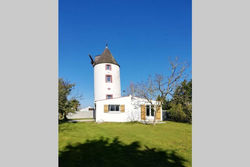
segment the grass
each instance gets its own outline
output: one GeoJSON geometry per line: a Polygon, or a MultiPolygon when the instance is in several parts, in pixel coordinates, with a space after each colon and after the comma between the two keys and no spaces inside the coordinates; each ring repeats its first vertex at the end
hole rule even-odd
{"type": "Polygon", "coordinates": [[[169,122],[169,121],[163,124],[151,125],[146,125],[138,123],[106,123],[98,124],[94,122],[63,123],[59,125],[59,165],[62,167],[93,166],[105,166],[109,167],[122,166],[145,166],[143,167],[152,166],[185,167],[191,167],[192,161],[191,162],[192,156],[192,125],[183,123],[169,122]]]}

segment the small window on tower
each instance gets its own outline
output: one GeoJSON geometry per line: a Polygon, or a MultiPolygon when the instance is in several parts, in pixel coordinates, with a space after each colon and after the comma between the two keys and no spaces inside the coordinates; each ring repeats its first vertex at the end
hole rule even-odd
{"type": "Polygon", "coordinates": [[[106,70],[111,70],[111,65],[107,64],[109,65],[106,65],[106,70]]]}
{"type": "Polygon", "coordinates": [[[106,99],[112,99],[113,97],[113,95],[106,95],[106,99]]]}
{"type": "Polygon", "coordinates": [[[106,83],[112,83],[112,76],[110,75],[106,75],[106,83]]]}

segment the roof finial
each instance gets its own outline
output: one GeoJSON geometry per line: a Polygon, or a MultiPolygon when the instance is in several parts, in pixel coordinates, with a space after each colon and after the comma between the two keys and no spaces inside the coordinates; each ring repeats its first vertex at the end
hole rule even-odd
{"type": "Polygon", "coordinates": [[[106,48],[108,48],[108,44],[106,42],[106,48]]]}

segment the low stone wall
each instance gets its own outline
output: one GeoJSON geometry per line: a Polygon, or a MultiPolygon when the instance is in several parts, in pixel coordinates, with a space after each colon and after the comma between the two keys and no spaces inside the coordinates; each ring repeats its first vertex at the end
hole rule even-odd
{"type": "Polygon", "coordinates": [[[94,118],[94,112],[92,111],[79,111],[81,112],[72,113],[67,115],[68,120],[69,119],[73,119],[86,118],[94,118]]]}

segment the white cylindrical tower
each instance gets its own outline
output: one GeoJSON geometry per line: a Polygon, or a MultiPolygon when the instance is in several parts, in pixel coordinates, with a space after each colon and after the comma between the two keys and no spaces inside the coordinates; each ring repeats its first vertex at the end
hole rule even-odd
{"type": "Polygon", "coordinates": [[[95,101],[113,98],[116,98],[121,97],[121,93],[120,74],[120,67],[118,63],[117,63],[109,50],[107,46],[106,47],[104,51],[101,55],[96,56],[94,61],[91,56],[91,62],[94,68],[94,97],[95,101]]]}
{"type": "Polygon", "coordinates": [[[102,63],[94,66],[94,91],[95,101],[97,100],[101,100],[111,98],[116,98],[121,96],[120,79],[120,67],[117,65],[109,63],[102,63]]]}

